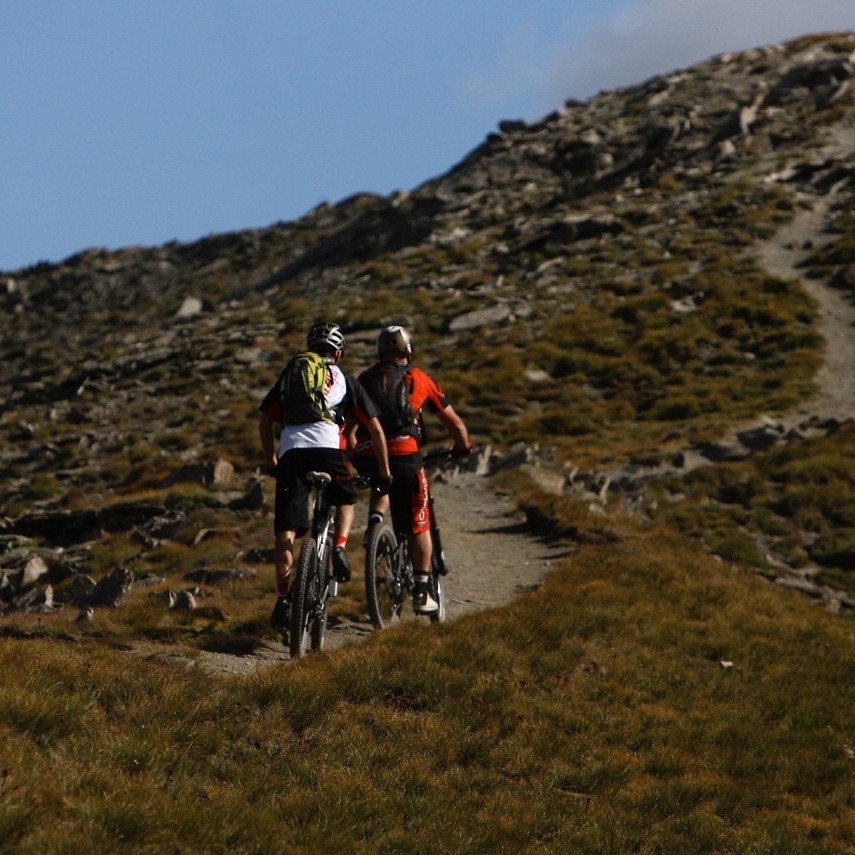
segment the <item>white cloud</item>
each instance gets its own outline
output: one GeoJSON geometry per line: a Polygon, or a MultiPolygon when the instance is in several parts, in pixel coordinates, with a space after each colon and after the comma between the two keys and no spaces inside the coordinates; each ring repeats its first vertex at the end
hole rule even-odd
{"type": "Polygon", "coordinates": [[[569,97],[586,98],[600,91],[641,82],[654,75],[693,65],[717,54],[787,41],[807,34],[835,31],[855,31],[855,2],[850,0],[667,0],[637,0],[620,13],[607,19],[583,42],[570,45],[555,65],[548,81],[546,95],[555,107],[569,97]]]}

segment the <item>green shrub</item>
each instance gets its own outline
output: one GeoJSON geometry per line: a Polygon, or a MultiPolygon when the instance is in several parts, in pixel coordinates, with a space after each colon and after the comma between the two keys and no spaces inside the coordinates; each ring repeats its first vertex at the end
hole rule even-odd
{"type": "Polygon", "coordinates": [[[824,566],[835,567],[847,572],[855,572],[855,527],[848,527],[828,532],[820,536],[806,548],[811,559],[824,566]]]}

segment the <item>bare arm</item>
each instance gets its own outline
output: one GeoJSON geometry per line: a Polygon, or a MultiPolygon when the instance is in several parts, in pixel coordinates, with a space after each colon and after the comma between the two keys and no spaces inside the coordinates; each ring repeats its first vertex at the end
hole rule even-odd
{"type": "Polygon", "coordinates": [[[450,404],[445,407],[445,408],[437,413],[439,419],[448,431],[454,444],[454,451],[462,455],[468,454],[472,450],[472,445],[469,440],[468,431],[463,421],[450,404]]]}
{"type": "Polygon", "coordinates": [[[379,475],[384,478],[390,478],[391,474],[389,466],[388,453],[386,441],[382,428],[378,419],[375,417],[369,420],[366,425],[370,435],[377,461],[379,475]]]}
{"type": "Polygon", "coordinates": [[[358,424],[356,420],[352,418],[348,418],[345,424],[343,434],[345,438],[347,451],[350,456],[352,456],[356,447],[357,441],[357,432],[358,424]]]}
{"type": "Polygon", "coordinates": [[[262,411],[259,418],[259,434],[263,455],[267,465],[277,466],[277,458],[273,435],[273,421],[270,415],[267,411],[262,411]]]}

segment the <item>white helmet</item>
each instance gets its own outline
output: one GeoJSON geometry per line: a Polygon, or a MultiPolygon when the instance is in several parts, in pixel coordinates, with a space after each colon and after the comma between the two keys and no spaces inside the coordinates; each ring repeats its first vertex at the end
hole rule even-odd
{"type": "Polygon", "coordinates": [[[320,350],[327,350],[336,351],[343,350],[345,345],[345,339],[340,327],[336,324],[332,323],[316,323],[310,329],[307,335],[306,344],[307,348],[316,352],[320,350]]]}

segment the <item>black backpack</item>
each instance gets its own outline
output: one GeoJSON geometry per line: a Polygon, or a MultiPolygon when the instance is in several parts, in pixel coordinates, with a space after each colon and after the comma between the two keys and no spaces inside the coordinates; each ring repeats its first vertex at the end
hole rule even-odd
{"type": "Polygon", "coordinates": [[[386,437],[393,437],[405,435],[418,436],[418,429],[415,423],[416,414],[409,400],[409,390],[407,380],[408,366],[397,362],[383,361],[369,368],[361,377],[360,382],[379,410],[378,417],[386,437]]]}
{"type": "Polygon", "coordinates": [[[280,391],[283,413],[283,424],[288,425],[298,425],[324,421],[336,421],[335,416],[328,407],[324,393],[329,370],[330,360],[310,351],[299,352],[289,360],[280,377],[280,391]]]}

